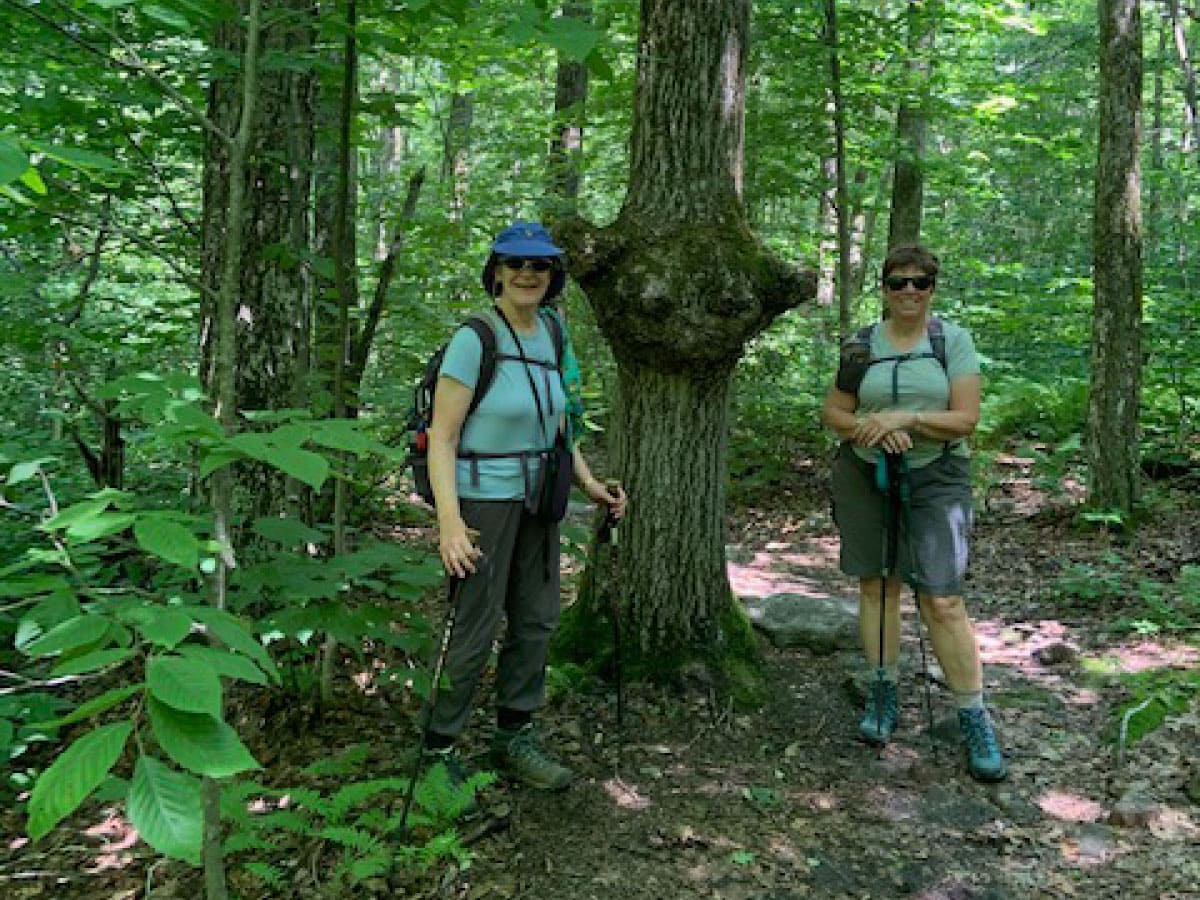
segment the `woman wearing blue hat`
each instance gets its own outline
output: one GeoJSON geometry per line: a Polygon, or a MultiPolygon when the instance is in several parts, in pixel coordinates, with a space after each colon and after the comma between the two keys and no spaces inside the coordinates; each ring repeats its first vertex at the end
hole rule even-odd
{"type": "Polygon", "coordinates": [[[564,438],[570,450],[574,481],[592,501],[606,505],[617,517],[623,516],[627,499],[621,489],[611,491],[593,476],[571,436],[571,405],[562,373],[570,368],[577,398],[578,373],[558,312],[547,306],[565,287],[564,253],[539,223],[518,222],[499,233],[481,277],[496,306],[486,317],[495,334],[496,375],[474,410],[470,411],[484,351],[482,337],[471,327],[461,327],[449,342],[438,378],[429,437],[429,476],[437,508],[440,552],[448,575],[465,579],[444,666],[450,684],[438,694],[425,737],[429,748],[440,754],[453,781],[466,777],[453,745],[465,724],[502,615],[508,621],[497,667],[497,724],[491,760],[497,769],[533,787],[552,790],[566,788],[574,774],[542,748],[532,717],[543,700],[548,646],[560,616],[558,526],[537,509],[537,496],[549,449],[564,438]],[[468,531],[478,532],[476,545],[468,531]]]}

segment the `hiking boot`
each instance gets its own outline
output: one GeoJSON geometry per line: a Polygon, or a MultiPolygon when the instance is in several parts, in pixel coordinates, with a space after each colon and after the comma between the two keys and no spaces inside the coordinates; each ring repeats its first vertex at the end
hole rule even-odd
{"type": "Polygon", "coordinates": [[[966,744],[968,763],[968,772],[977,780],[991,782],[1003,780],[1007,774],[1007,767],[1000,749],[990,717],[985,708],[959,708],[958,713],[959,724],[966,744]]]}
{"type": "Polygon", "coordinates": [[[567,788],[575,776],[573,771],[559,762],[542,747],[533,724],[529,723],[518,730],[512,731],[497,728],[491,751],[491,759],[498,771],[537,789],[555,791],[567,788]]]}
{"type": "MultiPolygon", "coordinates": [[[[429,751],[425,761],[424,769],[426,776],[440,764],[445,770],[445,786],[448,804],[452,807],[456,805],[454,799],[460,798],[464,794],[467,782],[472,774],[458,753],[452,747],[429,751]]],[[[464,798],[462,807],[455,812],[453,816],[469,816],[479,811],[473,788],[468,797],[464,798]]]]}
{"type": "Polygon", "coordinates": [[[867,686],[867,699],[864,714],[859,724],[859,735],[870,744],[883,744],[889,741],[897,726],[899,719],[898,696],[896,682],[889,680],[875,680],[867,686]]]}

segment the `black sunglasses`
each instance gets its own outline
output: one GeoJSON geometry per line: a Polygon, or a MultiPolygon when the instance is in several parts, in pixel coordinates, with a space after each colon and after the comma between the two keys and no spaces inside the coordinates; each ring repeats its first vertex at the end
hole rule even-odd
{"type": "Polygon", "coordinates": [[[543,273],[555,269],[557,264],[555,260],[544,258],[531,258],[512,256],[500,257],[500,264],[513,271],[520,271],[529,267],[533,272],[543,273]]]}
{"type": "Polygon", "coordinates": [[[884,279],[884,283],[887,288],[892,291],[898,291],[903,289],[906,285],[910,284],[917,290],[926,290],[932,287],[935,283],[935,279],[930,276],[917,276],[913,277],[897,276],[889,276],[884,279]]]}

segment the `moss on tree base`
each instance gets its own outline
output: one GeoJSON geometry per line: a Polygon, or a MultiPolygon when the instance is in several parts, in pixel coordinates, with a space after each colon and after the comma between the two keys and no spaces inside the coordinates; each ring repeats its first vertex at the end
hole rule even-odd
{"type": "MultiPolygon", "coordinates": [[[[624,683],[647,681],[657,684],[682,687],[698,681],[714,690],[720,699],[730,702],[737,711],[749,711],[761,707],[767,696],[761,644],[740,604],[732,598],[720,620],[717,633],[707,644],[681,647],[668,652],[644,653],[628,635],[623,635],[621,664],[624,683]]],[[[558,666],[571,665],[579,667],[589,676],[612,681],[615,675],[612,628],[610,619],[579,603],[564,611],[559,627],[551,646],[551,662],[558,666]]]]}

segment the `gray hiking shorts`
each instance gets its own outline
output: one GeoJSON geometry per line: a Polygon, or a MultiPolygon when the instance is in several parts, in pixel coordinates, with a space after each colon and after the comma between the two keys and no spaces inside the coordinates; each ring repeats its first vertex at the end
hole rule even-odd
{"type": "MultiPolygon", "coordinates": [[[[969,459],[946,451],[930,464],[910,471],[911,499],[908,517],[901,516],[897,572],[908,582],[913,574],[919,592],[933,597],[961,596],[968,563],[970,530],[974,522],[969,459]]],[[[834,462],[832,475],[833,517],[841,535],[840,568],[847,575],[862,578],[880,577],[885,567],[885,532],[887,499],[875,486],[874,467],[860,459],[846,443],[842,445],[834,462]]]]}

